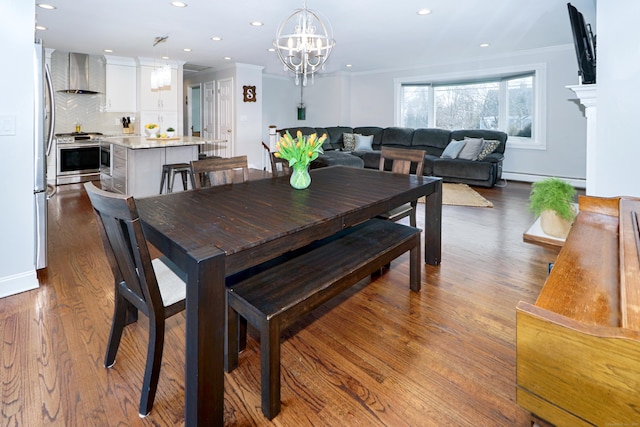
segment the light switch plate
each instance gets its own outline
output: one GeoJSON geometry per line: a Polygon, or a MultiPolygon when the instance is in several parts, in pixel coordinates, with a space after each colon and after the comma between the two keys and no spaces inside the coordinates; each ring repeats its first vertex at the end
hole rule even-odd
{"type": "Polygon", "coordinates": [[[16,116],[0,115],[0,136],[10,136],[16,134],[16,116]]]}

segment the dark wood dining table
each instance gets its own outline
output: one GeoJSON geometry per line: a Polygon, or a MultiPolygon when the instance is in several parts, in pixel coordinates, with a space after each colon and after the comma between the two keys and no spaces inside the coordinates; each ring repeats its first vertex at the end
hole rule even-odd
{"type": "Polygon", "coordinates": [[[186,315],[185,426],[216,426],[224,424],[225,277],[236,273],[376,216],[412,200],[425,196],[424,247],[425,262],[434,265],[440,264],[441,240],[442,183],[440,178],[395,174],[376,170],[334,166],[311,171],[312,183],[306,190],[292,189],[287,176],[138,199],[136,203],[147,240],[187,273],[186,315]]]}

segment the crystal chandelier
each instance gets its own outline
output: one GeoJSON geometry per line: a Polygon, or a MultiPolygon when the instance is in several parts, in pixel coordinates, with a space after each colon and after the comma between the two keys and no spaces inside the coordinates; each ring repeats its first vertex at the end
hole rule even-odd
{"type": "Polygon", "coordinates": [[[305,0],[303,8],[297,9],[281,23],[276,34],[276,38],[273,43],[279,58],[284,65],[284,71],[289,70],[295,73],[295,82],[298,86],[302,79],[302,85],[306,86],[308,74],[313,78],[314,73],[323,68],[335,44],[330,23],[326,26],[315,11],[307,9],[305,0]]]}

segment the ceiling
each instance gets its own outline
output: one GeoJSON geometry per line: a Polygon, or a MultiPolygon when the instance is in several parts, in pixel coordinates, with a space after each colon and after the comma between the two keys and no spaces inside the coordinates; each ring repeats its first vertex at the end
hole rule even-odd
{"type": "MultiPolygon", "coordinates": [[[[307,7],[317,12],[332,24],[336,44],[324,72],[362,72],[374,70],[408,68],[425,65],[507,54],[511,52],[573,43],[566,3],[561,0],[395,0],[308,0],[307,7]],[[431,14],[420,17],[416,12],[423,8],[431,9],[431,14]],[[489,47],[480,47],[480,43],[490,43],[489,47]]],[[[48,48],[91,54],[105,54],[104,49],[113,49],[109,55],[154,58],[166,55],[173,60],[186,61],[185,69],[211,67],[219,70],[234,62],[264,66],[267,74],[286,75],[274,52],[269,52],[278,26],[294,9],[302,7],[304,0],[183,0],[189,5],[184,8],[173,7],[168,0],[112,0],[99,2],[72,0],[40,0],[35,2],[55,5],[55,10],[36,9],[36,23],[48,29],[35,31],[48,48]],[[153,46],[154,39],[159,36],[170,36],[166,42],[153,46]],[[260,21],[265,24],[260,27],[250,26],[251,21],[260,21]],[[220,36],[222,41],[212,41],[211,36],[220,36]]],[[[595,0],[571,0],[595,32],[595,0]]]]}

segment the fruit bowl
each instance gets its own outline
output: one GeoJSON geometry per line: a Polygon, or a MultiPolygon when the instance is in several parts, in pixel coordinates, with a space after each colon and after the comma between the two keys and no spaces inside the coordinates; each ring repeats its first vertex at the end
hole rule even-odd
{"type": "Polygon", "coordinates": [[[147,134],[147,135],[151,137],[156,135],[159,131],[159,127],[156,125],[151,125],[147,124],[149,125],[145,125],[145,131],[147,134]]]}

